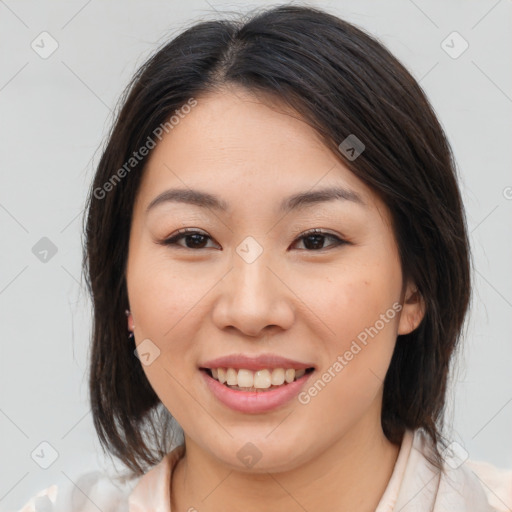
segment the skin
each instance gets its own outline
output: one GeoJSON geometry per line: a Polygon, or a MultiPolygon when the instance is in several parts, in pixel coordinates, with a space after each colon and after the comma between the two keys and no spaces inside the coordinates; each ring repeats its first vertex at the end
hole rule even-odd
{"type": "Polygon", "coordinates": [[[159,398],[184,429],[186,453],[172,473],[171,510],[232,511],[374,510],[388,483],[400,448],[387,440],[380,425],[383,383],[398,335],[415,330],[425,311],[412,283],[404,283],[389,212],[376,194],[346,168],[304,121],[240,88],[232,87],[197,98],[198,104],[153,148],[133,209],[126,277],[131,313],[127,321],[138,345],[148,337],[161,353],[144,371],[159,398]],[[345,353],[363,330],[375,324],[396,302],[404,306],[307,405],[295,399],[269,413],[249,414],[233,411],[218,401],[208,390],[198,369],[199,362],[225,355],[273,353],[316,366],[312,383],[345,353]],[[366,204],[338,200],[320,203],[283,215],[276,208],[288,195],[334,185],[354,190],[366,204]],[[198,189],[215,194],[228,203],[232,214],[183,203],[163,203],[146,213],[146,207],[160,192],[175,187],[198,189]],[[195,228],[207,236],[198,247],[184,237],[174,247],[157,244],[184,228],[195,228]],[[263,253],[249,265],[235,250],[250,235],[262,246],[263,253]],[[261,459],[250,469],[236,455],[248,441],[261,452],[261,459]],[[340,245],[326,235],[315,247],[300,235],[316,227],[350,243],[340,245]]]}

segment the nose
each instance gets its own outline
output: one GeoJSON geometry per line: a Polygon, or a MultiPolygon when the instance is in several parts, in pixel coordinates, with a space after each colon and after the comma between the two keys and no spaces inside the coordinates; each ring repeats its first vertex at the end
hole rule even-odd
{"type": "Polygon", "coordinates": [[[263,254],[253,262],[249,263],[235,253],[232,269],[219,284],[218,292],[219,296],[216,301],[213,313],[213,320],[219,329],[235,329],[246,336],[260,338],[267,335],[273,330],[285,330],[290,328],[294,321],[293,294],[283,281],[277,269],[273,268],[263,254]]]}

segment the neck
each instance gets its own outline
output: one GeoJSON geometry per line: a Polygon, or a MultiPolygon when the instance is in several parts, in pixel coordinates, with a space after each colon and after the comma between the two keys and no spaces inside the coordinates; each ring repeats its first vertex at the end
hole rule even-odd
{"type": "MultiPolygon", "coordinates": [[[[311,510],[350,510],[354,512],[373,512],[377,506],[391,476],[400,448],[389,442],[381,429],[375,430],[375,417],[362,420],[323,453],[318,454],[306,464],[285,472],[253,474],[234,470],[223,465],[186,436],[186,453],[174,469],[171,481],[171,510],[181,511],[196,510],[203,512],[218,512],[228,509],[233,511],[256,512],[263,510],[271,512],[283,512],[311,510]]],[[[380,428],[380,415],[377,423],[380,428]]]]}

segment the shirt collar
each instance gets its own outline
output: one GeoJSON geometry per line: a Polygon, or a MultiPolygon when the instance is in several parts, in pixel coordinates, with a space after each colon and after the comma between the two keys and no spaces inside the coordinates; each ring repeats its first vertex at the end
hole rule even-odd
{"type": "Polygon", "coordinates": [[[140,478],[130,495],[128,499],[129,512],[171,512],[170,503],[170,499],[171,479],[173,470],[180,458],[184,455],[185,449],[185,445],[179,445],[173,450],[165,455],[161,461],[140,478]]]}
{"type": "Polygon", "coordinates": [[[417,429],[414,433],[411,449],[406,464],[396,503],[396,509],[402,512],[467,512],[497,512],[490,505],[484,490],[477,477],[465,464],[449,459],[449,454],[444,455],[441,470],[431,464],[426,456],[434,457],[433,446],[430,436],[422,429],[417,429]]]}
{"type": "MultiPolygon", "coordinates": [[[[431,465],[425,457],[427,453],[433,454],[430,439],[422,429],[414,431],[407,429],[404,434],[399,452],[392,475],[375,512],[391,512],[396,509],[405,512],[450,512],[454,510],[461,512],[470,512],[476,510],[480,512],[495,512],[488,503],[486,496],[475,475],[465,465],[453,469],[444,464],[442,473],[431,465]]],[[[170,503],[170,494],[172,473],[178,461],[185,454],[185,445],[180,445],[164,456],[158,464],[141,477],[128,498],[129,512],[171,512],[170,503]]]]}

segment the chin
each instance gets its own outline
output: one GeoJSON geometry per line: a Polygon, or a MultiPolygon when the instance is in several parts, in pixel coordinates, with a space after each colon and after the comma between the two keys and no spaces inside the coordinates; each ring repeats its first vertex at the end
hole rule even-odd
{"type": "Polygon", "coordinates": [[[206,446],[212,456],[233,470],[250,473],[261,474],[282,472],[291,470],[307,462],[308,458],[307,449],[305,445],[305,435],[300,436],[300,441],[298,442],[286,436],[275,433],[270,433],[275,426],[270,429],[266,428],[258,435],[238,435],[231,439],[227,440],[221,445],[213,440],[215,446],[206,446]]]}

